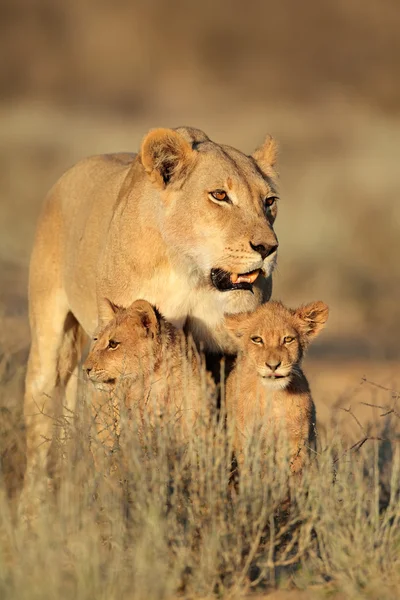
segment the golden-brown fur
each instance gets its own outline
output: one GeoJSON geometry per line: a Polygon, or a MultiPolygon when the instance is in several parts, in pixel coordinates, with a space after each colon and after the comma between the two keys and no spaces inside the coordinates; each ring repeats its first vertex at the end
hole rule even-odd
{"type": "Polygon", "coordinates": [[[181,328],[185,323],[195,340],[210,349],[229,350],[230,342],[223,328],[223,314],[250,311],[269,299],[271,292],[271,273],[275,265],[277,241],[273,229],[276,212],[276,145],[269,137],[252,158],[230,147],[214,143],[201,131],[191,128],[155,129],[144,137],[139,154],[121,154],[97,156],[81,161],[60,178],[48,195],[38,225],[30,264],[29,309],[32,340],[26,381],[25,416],[27,435],[27,469],[24,488],[30,488],[37,470],[41,480],[46,470],[48,445],[43,441],[51,439],[52,417],[55,413],[55,402],[64,402],[62,394],[67,384],[72,394],[67,394],[69,407],[73,408],[76,367],[84,341],[103,323],[101,301],[105,296],[118,306],[127,307],[137,298],[142,298],[157,306],[168,321],[181,328]],[[212,283],[211,271],[232,274],[262,272],[251,288],[222,291],[212,283]],[[210,193],[223,188],[229,195],[229,202],[218,202],[210,193]]]}
{"type": "Polygon", "coordinates": [[[315,407],[311,395],[307,380],[301,368],[302,355],[307,346],[323,327],[328,317],[328,308],[323,302],[315,302],[294,310],[288,309],[279,302],[271,302],[260,307],[253,313],[230,316],[226,318],[226,326],[235,336],[240,351],[234,368],[228,379],[226,391],[227,410],[229,418],[235,422],[235,448],[240,461],[247,440],[257,429],[261,429],[261,434],[267,441],[269,436],[276,438],[280,437],[289,445],[291,469],[293,473],[300,473],[307,455],[307,450],[314,441],[315,429],[315,407]]]}
{"type": "Polygon", "coordinates": [[[93,410],[101,441],[109,445],[113,439],[111,433],[115,430],[119,433],[119,406],[122,401],[127,412],[147,423],[177,423],[180,432],[187,436],[199,416],[207,420],[215,402],[215,385],[202,366],[199,354],[184,334],[166,321],[154,307],[144,300],[138,300],[126,309],[118,308],[105,299],[102,307],[105,319],[108,312],[110,320],[97,335],[83,368],[91,382],[105,395],[94,394],[93,410]],[[111,411],[109,402],[104,402],[104,395],[111,399],[111,411]]]}

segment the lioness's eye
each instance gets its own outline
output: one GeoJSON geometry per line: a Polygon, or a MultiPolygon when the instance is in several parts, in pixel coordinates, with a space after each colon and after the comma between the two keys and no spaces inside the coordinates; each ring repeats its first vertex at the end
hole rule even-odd
{"type": "Polygon", "coordinates": [[[95,342],[99,339],[96,337],[94,337],[93,340],[95,342]]]}
{"type": "Polygon", "coordinates": [[[253,336],[252,335],[251,340],[254,344],[261,345],[263,344],[263,339],[261,337],[257,336],[253,336]]]}
{"type": "Polygon", "coordinates": [[[108,344],[108,348],[113,349],[117,348],[117,347],[119,344],[120,343],[114,340],[109,340],[108,344]]]}
{"type": "Polygon", "coordinates": [[[216,190],[211,192],[210,191],[210,195],[216,200],[220,202],[230,202],[230,200],[227,194],[224,190],[216,190]]]}
{"type": "Polygon", "coordinates": [[[285,344],[289,344],[295,340],[296,339],[292,336],[285,336],[283,340],[284,345],[285,344]]]}
{"type": "Polygon", "coordinates": [[[275,202],[276,202],[277,198],[276,196],[270,196],[272,197],[267,197],[264,202],[266,208],[268,208],[272,207],[275,202]]]}

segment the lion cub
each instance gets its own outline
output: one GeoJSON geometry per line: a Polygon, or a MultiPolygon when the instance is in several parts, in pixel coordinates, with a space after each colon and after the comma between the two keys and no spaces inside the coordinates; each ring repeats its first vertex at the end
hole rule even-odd
{"type": "Polygon", "coordinates": [[[328,317],[328,306],[320,301],[314,302],[293,310],[285,307],[280,302],[272,301],[259,307],[255,312],[228,316],[225,321],[227,329],[235,336],[239,351],[235,366],[228,378],[226,392],[227,415],[236,422],[234,447],[239,462],[243,462],[243,451],[247,437],[251,436],[257,426],[261,428],[261,436],[266,441],[271,434],[276,440],[282,432],[282,424],[285,440],[290,450],[290,465],[292,473],[301,473],[307,454],[307,450],[315,440],[315,407],[311,395],[307,380],[301,368],[302,357],[307,346],[323,327],[328,317]]]}
{"type": "Polygon", "coordinates": [[[114,410],[104,409],[104,405],[99,402],[99,393],[93,404],[98,429],[102,431],[102,441],[108,445],[112,444],[109,432],[115,425],[119,434],[119,403],[122,398],[129,415],[135,409],[139,418],[155,424],[155,417],[179,421],[182,431],[188,432],[200,413],[204,413],[211,406],[215,391],[211,377],[202,366],[200,358],[191,342],[161,315],[156,308],[144,300],[136,300],[129,308],[123,309],[115,306],[109,300],[104,300],[100,311],[108,322],[94,339],[94,343],[83,367],[87,376],[98,390],[108,392],[114,402],[114,410]]]}

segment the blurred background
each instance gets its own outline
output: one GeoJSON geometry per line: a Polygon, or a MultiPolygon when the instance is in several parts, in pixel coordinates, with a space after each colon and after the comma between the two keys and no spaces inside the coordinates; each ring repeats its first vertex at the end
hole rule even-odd
{"type": "Polygon", "coordinates": [[[398,373],[400,318],[400,172],[398,167],[400,142],[400,13],[398,0],[281,0],[240,1],[114,0],[0,0],[0,308],[2,315],[0,355],[18,357],[2,363],[6,375],[14,364],[24,364],[29,337],[26,315],[27,269],[37,215],[46,192],[67,168],[87,154],[136,149],[149,127],[190,125],[204,129],[211,138],[250,153],[269,131],[280,145],[281,203],[276,227],[281,247],[273,294],[292,306],[312,299],[323,299],[332,307],[329,325],[308,359],[310,377],[322,403],[338,402],[344,392],[360,385],[362,375],[392,390],[398,373]]]}

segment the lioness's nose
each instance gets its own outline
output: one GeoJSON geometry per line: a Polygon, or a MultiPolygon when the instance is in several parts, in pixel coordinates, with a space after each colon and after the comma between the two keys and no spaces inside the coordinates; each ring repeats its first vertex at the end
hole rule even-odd
{"type": "Polygon", "coordinates": [[[89,375],[92,369],[92,367],[90,366],[84,366],[83,369],[86,373],[88,375],[89,375]]]}
{"type": "Polygon", "coordinates": [[[278,245],[277,243],[272,245],[262,244],[254,244],[250,241],[250,245],[252,249],[260,254],[263,260],[268,256],[274,253],[278,249],[278,245]]]}
{"type": "Polygon", "coordinates": [[[280,362],[273,364],[265,362],[266,366],[270,368],[272,372],[275,372],[277,368],[281,365],[281,360],[280,362]]]}

